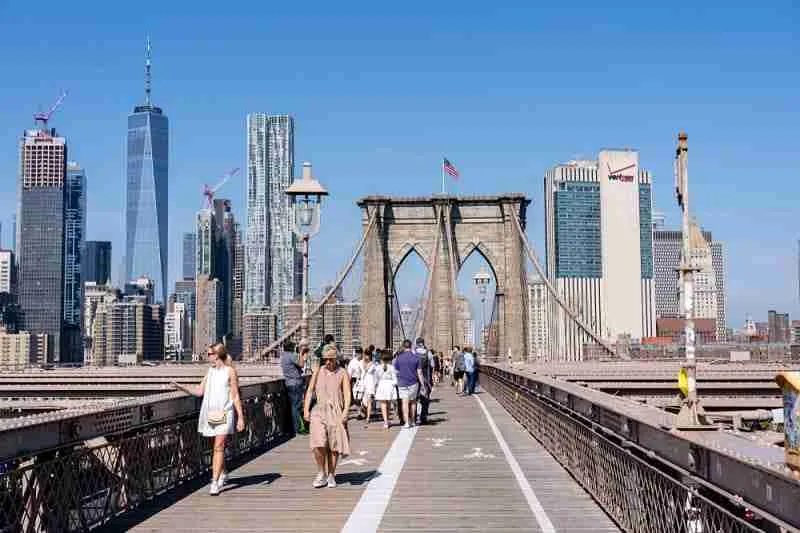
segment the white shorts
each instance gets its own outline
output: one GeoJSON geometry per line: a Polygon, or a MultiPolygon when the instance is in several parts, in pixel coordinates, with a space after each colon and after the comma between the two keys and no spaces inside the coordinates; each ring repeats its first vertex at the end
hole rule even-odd
{"type": "Polygon", "coordinates": [[[418,394],[419,390],[419,384],[414,384],[414,385],[403,387],[402,386],[398,388],[399,392],[399,398],[405,400],[413,401],[417,399],[418,394]]]}

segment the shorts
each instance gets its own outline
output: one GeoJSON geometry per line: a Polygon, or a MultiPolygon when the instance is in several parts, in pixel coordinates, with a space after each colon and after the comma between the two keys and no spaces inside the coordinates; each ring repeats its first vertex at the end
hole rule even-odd
{"type": "Polygon", "coordinates": [[[415,401],[417,398],[419,390],[419,384],[414,384],[414,385],[403,387],[404,386],[398,387],[399,394],[399,398],[403,400],[415,401]]]}
{"type": "Polygon", "coordinates": [[[454,370],[453,375],[454,379],[458,380],[463,379],[465,371],[454,370]]]}

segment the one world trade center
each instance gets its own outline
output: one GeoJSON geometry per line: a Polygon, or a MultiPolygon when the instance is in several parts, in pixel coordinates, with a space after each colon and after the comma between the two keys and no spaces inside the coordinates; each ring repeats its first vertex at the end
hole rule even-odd
{"type": "Polygon", "coordinates": [[[150,42],[148,37],[146,48],[145,77],[145,104],[135,106],[133,114],[128,115],[127,159],[125,272],[127,281],[144,276],[156,281],[156,299],[163,303],[167,301],[168,219],[168,120],[160,108],[152,105],[150,96],[151,90],[150,68],[151,64],[150,42]]]}

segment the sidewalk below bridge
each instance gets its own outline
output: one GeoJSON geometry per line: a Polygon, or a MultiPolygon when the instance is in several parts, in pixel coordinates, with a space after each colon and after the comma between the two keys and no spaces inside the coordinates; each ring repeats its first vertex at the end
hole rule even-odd
{"type": "Polygon", "coordinates": [[[406,430],[396,424],[386,431],[376,417],[368,427],[351,416],[351,456],[340,460],[336,488],[312,489],[312,482],[316,472],[306,435],[294,438],[232,469],[226,489],[217,497],[208,496],[208,484],[191,483],[158,497],[155,501],[114,520],[102,531],[171,532],[232,532],[269,531],[292,532],[470,532],[619,532],[612,520],[536,440],[486,392],[469,397],[459,396],[446,383],[434,389],[428,425],[406,430]]]}

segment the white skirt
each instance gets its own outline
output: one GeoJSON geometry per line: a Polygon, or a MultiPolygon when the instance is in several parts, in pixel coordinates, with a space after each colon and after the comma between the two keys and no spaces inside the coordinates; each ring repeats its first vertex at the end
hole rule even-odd
{"type": "Polygon", "coordinates": [[[387,380],[381,380],[378,385],[375,396],[375,399],[381,401],[392,401],[397,399],[397,395],[396,388],[395,384],[391,381],[387,380]]]}

